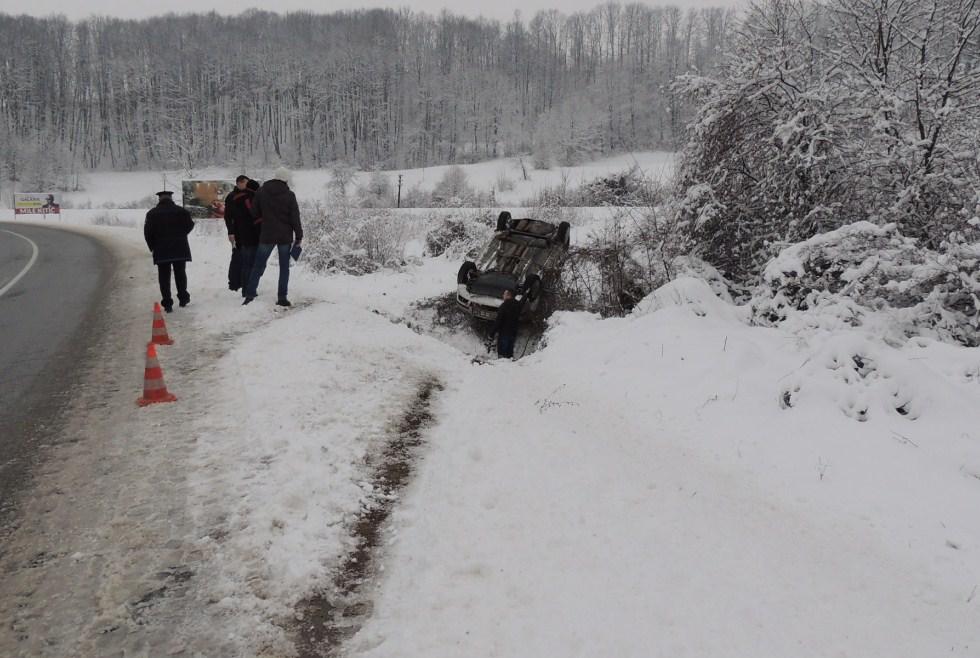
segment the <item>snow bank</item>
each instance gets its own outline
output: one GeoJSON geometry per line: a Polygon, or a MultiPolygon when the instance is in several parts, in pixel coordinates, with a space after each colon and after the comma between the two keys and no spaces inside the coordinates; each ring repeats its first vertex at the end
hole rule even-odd
{"type": "Polygon", "coordinates": [[[372,618],[353,642],[352,655],[378,657],[486,655],[863,656],[966,654],[979,644],[975,588],[980,579],[980,522],[975,512],[980,486],[980,407],[977,402],[980,351],[923,340],[896,349],[864,331],[806,336],[747,324],[702,282],[681,278],[643,300],[632,316],[605,320],[586,314],[559,313],[546,349],[518,362],[471,368],[449,393],[418,479],[395,517],[390,550],[372,618]],[[863,419],[853,410],[867,406],[863,419]]]}
{"type": "Polygon", "coordinates": [[[686,308],[699,317],[712,316],[727,321],[744,321],[747,317],[746,309],[734,306],[730,300],[726,301],[718,297],[706,281],[691,277],[680,277],[659,288],[639,302],[633,312],[633,316],[642,316],[668,308],[686,308]]]}
{"type": "Polygon", "coordinates": [[[388,426],[409,401],[417,383],[438,368],[440,351],[419,337],[343,304],[325,303],[279,318],[240,341],[221,362],[219,377],[239,393],[234,426],[207,431],[213,420],[202,418],[194,499],[205,533],[200,542],[215,566],[213,594],[230,611],[256,617],[267,629],[240,629],[247,638],[271,634],[270,621],[292,617],[292,608],[317,583],[324,583],[349,542],[349,524],[371,491],[366,464],[371,454],[383,445],[388,426]]]}
{"type": "Polygon", "coordinates": [[[204,395],[212,402],[208,415],[184,420],[196,446],[188,500],[199,530],[195,542],[204,557],[202,592],[220,612],[220,629],[189,629],[189,633],[220,632],[228,636],[245,656],[266,650],[280,656],[293,650],[288,629],[298,602],[329,583],[331,574],[351,544],[350,527],[363,504],[373,496],[370,465],[423,380],[451,380],[455,363],[467,357],[385,318],[399,312],[434,280],[446,277],[442,268],[399,276],[399,285],[381,285],[382,277],[393,277],[392,271],[364,277],[311,278],[305,266],[293,268],[290,292],[295,307],[287,311],[273,310],[276,264],[271,262],[255,302],[244,308],[239,295],[221,286],[229,251],[222,237],[191,236],[196,259],[189,270],[193,304],[167,320],[182,320],[189,312],[200,333],[194,339],[212,351],[214,361],[204,379],[190,378],[209,390],[180,392],[185,396],[204,395]]]}
{"type": "Polygon", "coordinates": [[[901,345],[909,336],[924,335],[972,346],[980,345],[980,243],[948,243],[943,253],[933,251],[900,234],[895,224],[877,226],[868,222],[858,222],[787,247],[767,265],[763,273],[764,282],[752,303],[754,317],[764,324],[783,324],[792,330],[836,330],[850,326],[864,326],[884,336],[894,345],[901,345]]]}

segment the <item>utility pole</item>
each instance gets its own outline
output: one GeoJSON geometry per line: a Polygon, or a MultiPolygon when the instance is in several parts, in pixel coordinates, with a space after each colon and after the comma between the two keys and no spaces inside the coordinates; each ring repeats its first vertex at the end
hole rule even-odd
{"type": "Polygon", "coordinates": [[[400,208],[400,204],[402,184],[403,175],[399,173],[398,178],[397,203],[397,207],[400,208]]]}

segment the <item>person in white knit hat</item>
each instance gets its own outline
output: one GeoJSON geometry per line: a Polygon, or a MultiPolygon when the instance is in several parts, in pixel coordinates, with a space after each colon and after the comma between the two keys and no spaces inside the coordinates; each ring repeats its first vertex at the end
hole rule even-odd
{"type": "Polygon", "coordinates": [[[285,307],[291,306],[288,296],[289,266],[290,253],[294,246],[298,247],[304,237],[296,195],[290,190],[291,172],[284,167],[279,167],[271,179],[265,182],[256,193],[252,206],[252,213],[261,227],[259,241],[254,262],[246,289],[243,304],[249,304],[257,295],[257,289],[269,258],[274,249],[278,252],[280,270],[276,304],[285,307]]]}

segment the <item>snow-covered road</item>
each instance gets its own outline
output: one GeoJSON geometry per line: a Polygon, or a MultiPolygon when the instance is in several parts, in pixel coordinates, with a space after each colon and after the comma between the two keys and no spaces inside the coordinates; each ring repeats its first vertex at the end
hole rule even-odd
{"type": "Polygon", "coordinates": [[[88,235],[38,226],[0,222],[0,429],[0,542],[17,507],[19,494],[25,488],[40,445],[50,442],[66,391],[77,383],[77,368],[65,369],[66,363],[78,363],[80,347],[88,349],[101,331],[100,307],[107,302],[107,254],[100,242],[88,235]]]}
{"type": "Polygon", "coordinates": [[[46,456],[34,478],[34,489],[22,505],[18,527],[4,544],[0,567],[0,616],[4,621],[0,635],[0,654],[12,656],[97,656],[146,653],[149,647],[165,647],[186,609],[180,601],[196,560],[195,549],[184,540],[190,528],[185,489],[189,451],[186,438],[145,422],[147,416],[139,414],[134,403],[142,373],[141,355],[148,338],[148,302],[155,296],[145,253],[130,230],[96,230],[117,255],[117,266],[111,278],[111,304],[104,310],[92,353],[75,355],[64,367],[70,369],[87,365],[79,386],[71,392],[70,409],[63,429],[44,450],[46,456]],[[147,608],[162,600],[173,602],[159,618],[167,621],[145,625],[147,608]]]}

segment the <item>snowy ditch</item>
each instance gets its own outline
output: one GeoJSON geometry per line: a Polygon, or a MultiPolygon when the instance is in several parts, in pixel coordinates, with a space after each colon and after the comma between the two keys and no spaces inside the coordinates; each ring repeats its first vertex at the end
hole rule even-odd
{"type": "MultiPolygon", "coordinates": [[[[496,358],[495,344],[488,339],[493,324],[471,318],[467,312],[457,305],[455,292],[424,299],[412,303],[403,315],[386,315],[393,324],[403,324],[417,334],[430,336],[472,357],[474,362],[482,362],[496,358]]],[[[542,340],[546,329],[546,317],[532,321],[522,322],[516,343],[515,356],[519,358],[530,355],[544,347],[542,340]]]]}

